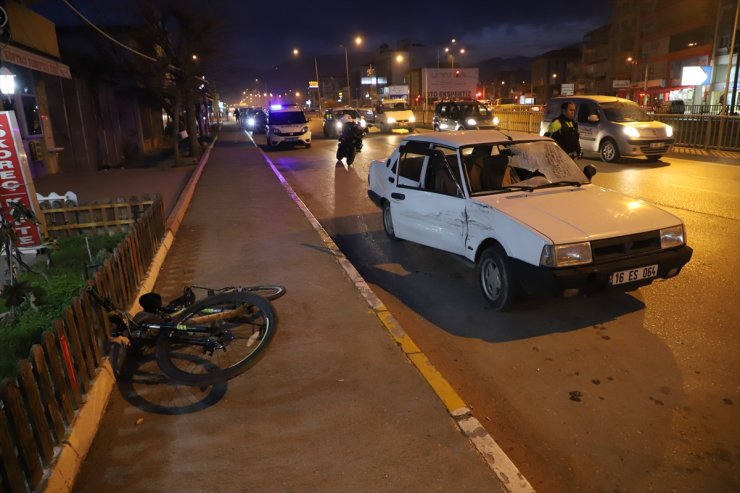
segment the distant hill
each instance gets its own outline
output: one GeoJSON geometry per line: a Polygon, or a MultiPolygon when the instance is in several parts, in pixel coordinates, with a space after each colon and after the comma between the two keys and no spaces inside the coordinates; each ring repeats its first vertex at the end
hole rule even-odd
{"type": "Polygon", "coordinates": [[[479,80],[484,83],[494,80],[502,72],[510,72],[523,71],[530,72],[533,58],[529,57],[517,56],[519,57],[507,58],[497,57],[481,61],[471,66],[479,68],[479,80]]]}

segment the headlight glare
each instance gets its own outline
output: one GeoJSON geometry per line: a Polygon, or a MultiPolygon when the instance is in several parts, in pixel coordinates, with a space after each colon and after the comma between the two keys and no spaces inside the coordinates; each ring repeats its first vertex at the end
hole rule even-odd
{"type": "Polygon", "coordinates": [[[389,116],[388,118],[387,116],[387,123],[390,124],[396,123],[396,119],[393,117],[389,116]]]}
{"type": "Polygon", "coordinates": [[[409,122],[415,122],[416,120],[415,116],[413,115],[409,117],[409,122]]]}
{"type": "Polygon", "coordinates": [[[494,117],[492,121],[493,125],[498,126],[500,122],[500,121],[498,117],[494,117]]]}
{"type": "Polygon", "coordinates": [[[472,118],[470,118],[465,122],[470,126],[476,126],[477,124],[476,120],[472,118]]]}
{"type": "Polygon", "coordinates": [[[341,130],[343,125],[341,121],[337,121],[335,124],[335,126],[337,130],[341,130]]]}
{"type": "Polygon", "coordinates": [[[592,255],[590,242],[577,243],[562,245],[544,245],[540,260],[540,265],[551,267],[563,267],[587,264],[592,263],[592,255]]]}
{"type": "Polygon", "coordinates": [[[631,126],[626,126],[623,128],[623,132],[629,137],[634,138],[639,138],[640,136],[639,131],[635,128],[631,126]]]}
{"type": "Polygon", "coordinates": [[[672,227],[663,229],[660,230],[660,234],[661,248],[668,248],[677,247],[685,244],[685,235],[683,225],[680,225],[672,227]]]}
{"type": "Polygon", "coordinates": [[[673,133],[673,129],[672,126],[668,125],[666,125],[666,136],[668,137],[672,137],[673,133]]]}

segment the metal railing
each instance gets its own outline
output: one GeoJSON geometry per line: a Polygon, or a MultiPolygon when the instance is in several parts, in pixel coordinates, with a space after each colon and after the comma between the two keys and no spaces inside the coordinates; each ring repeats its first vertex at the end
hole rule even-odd
{"type": "MultiPolygon", "coordinates": [[[[740,116],[733,116],[702,114],[671,114],[657,113],[652,115],[655,120],[663,122],[672,126],[674,131],[675,145],[699,148],[735,151],[740,151],[740,116]]],[[[543,116],[543,111],[514,111],[506,110],[493,112],[499,119],[499,125],[502,130],[509,130],[533,133],[539,133],[543,116]]]]}

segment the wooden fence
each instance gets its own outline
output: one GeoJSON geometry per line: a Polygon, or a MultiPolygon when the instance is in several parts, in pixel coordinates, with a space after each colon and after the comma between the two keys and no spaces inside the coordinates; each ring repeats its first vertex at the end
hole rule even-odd
{"type": "MultiPolygon", "coordinates": [[[[83,289],[78,297],[74,298],[62,317],[54,322],[53,328],[43,333],[41,343],[32,346],[28,360],[19,361],[16,378],[5,378],[0,384],[0,486],[3,492],[26,493],[37,490],[71,428],[86,394],[90,389],[98,367],[109,348],[110,325],[104,312],[83,289]]],[[[128,307],[132,302],[164,235],[165,219],[162,199],[158,196],[144,211],[115,204],[116,210],[125,209],[132,219],[138,213],[139,221],[124,224],[119,215],[119,221],[90,221],[86,218],[84,224],[105,222],[105,228],[128,227],[130,232],[96,274],[93,282],[100,293],[112,299],[117,306],[128,307]]],[[[66,231],[77,232],[90,227],[74,227],[74,222],[68,221],[66,231]]],[[[88,207],[71,207],[78,212],[99,210],[98,206],[88,207]]],[[[58,214],[58,209],[49,209],[49,213],[58,214]]]]}
{"type": "Polygon", "coordinates": [[[61,199],[39,202],[46,226],[47,236],[51,239],[63,237],[87,235],[104,235],[117,232],[128,231],[137,220],[142,217],[145,211],[153,204],[154,200],[146,196],[141,198],[134,196],[127,199],[121,197],[102,203],[93,202],[88,204],[81,205],[61,199]]]}

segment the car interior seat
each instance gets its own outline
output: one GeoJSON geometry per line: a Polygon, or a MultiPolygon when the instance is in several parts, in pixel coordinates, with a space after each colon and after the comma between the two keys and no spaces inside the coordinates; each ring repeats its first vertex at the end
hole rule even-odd
{"type": "Polygon", "coordinates": [[[496,190],[501,189],[504,184],[505,177],[508,175],[508,157],[504,155],[499,154],[486,157],[483,160],[483,165],[480,176],[482,190],[496,190]]]}
{"type": "Polygon", "coordinates": [[[481,185],[481,174],[484,158],[490,156],[491,146],[476,146],[465,160],[466,167],[468,175],[471,194],[482,190],[481,185]]]}

